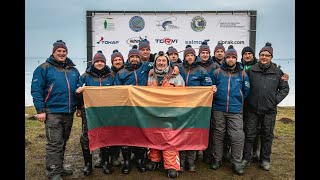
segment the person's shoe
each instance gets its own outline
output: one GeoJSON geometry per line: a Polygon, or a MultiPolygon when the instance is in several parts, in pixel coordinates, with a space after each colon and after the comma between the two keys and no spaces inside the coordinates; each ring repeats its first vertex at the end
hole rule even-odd
{"type": "Polygon", "coordinates": [[[233,162],[232,167],[233,172],[239,175],[243,175],[244,173],[243,167],[241,163],[234,163],[233,162]]]}
{"type": "Polygon", "coordinates": [[[85,176],[87,176],[91,175],[93,170],[92,167],[92,163],[88,162],[89,163],[86,163],[83,169],[83,172],[85,176]]]}
{"type": "Polygon", "coordinates": [[[216,170],[219,168],[220,168],[221,164],[222,166],[222,161],[215,161],[215,160],[211,163],[210,168],[216,170]]]}
{"type": "Polygon", "coordinates": [[[195,172],[196,170],[196,168],[195,161],[191,160],[192,161],[187,161],[188,171],[191,172],[195,172]]]}
{"type": "Polygon", "coordinates": [[[115,166],[121,166],[121,162],[119,161],[118,156],[112,156],[111,158],[112,162],[112,165],[115,166]]]}
{"type": "Polygon", "coordinates": [[[178,177],[179,173],[174,169],[168,169],[167,174],[169,178],[174,178],[178,177]]]}
{"type": "Polygon", "coordinates": [[[63,167],[61,172],[61,176],[69,176],[73,174],[73,173],[72,169],[68,169],[64,167],[63,167]]]}
{"type": "Polygon", "coordinates": [[[186,170],[185,163],[185,161],[184,160],[180,160],[180,171],[182,172],[186,170]]]}
{"type": "Polygon", "coordinates": [[[160,166],[160,164],[161,163],[157,162],[150,161],[146,166],[147,170],[149,171],[153,171],[157,170],[160,166]]]}
{"type": "Polygon", "coordinates": [[[266,171],[269,171],[270,169],[270,163],[266,161],[262,161],[261,165],[260,163],[260,168],[261,168],[266,171]]]}
{"type": "Polygon", "coordinates": [[[146,172],[147,171],[146,166],[143,159],[137,159],[137,165],[138,171],[142,173],[142,172],[146,172]]]}
{"type": "Polygon", "coordinates": [[[60,174],[57,175],[53,175],[55,176],[49,178],[49,180],[64,180],[62,179],[60,174]]]}
{"type": "Polygon", "coordinates": [[[250,161],[248,160],[243,160],[242,159],[241,164],[243,168],[250,166],[250,161]]]}
{"type": "Polygon", "coordinates": [[[101,160],[102,160],[100,156],[99,156],[96,162],[95,163],[94,168],[102,168],[103,164],[102,166],[101,160]]]}

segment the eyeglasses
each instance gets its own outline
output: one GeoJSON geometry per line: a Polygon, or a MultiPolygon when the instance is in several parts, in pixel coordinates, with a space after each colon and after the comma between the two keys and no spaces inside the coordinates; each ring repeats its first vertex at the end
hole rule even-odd
{"type": "Polygon", "coordinates": [[[268,54],[259,54],[260,57],[266,56],[264,57],[270,57],[272,55],[268,54]]]}
{"type": "Polygon", "coordinates": [[[270,57],[272,55],[268,54],[259,54],[260,57],[266,56],[264,57],[270,57]]]}

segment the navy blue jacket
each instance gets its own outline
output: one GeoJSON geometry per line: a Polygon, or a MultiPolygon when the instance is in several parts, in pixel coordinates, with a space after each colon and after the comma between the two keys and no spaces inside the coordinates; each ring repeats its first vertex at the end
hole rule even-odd
{"type": "Polygon", "coordinates": [[[214,72],[213,84],[217,86],[217,91],[214,97],[213,110],[218,111],[229,113],[243,113],[243,107],[244,99],[249,95],[250,91],[250,86],[249,79],[242,66],[240,62],[236,62],[236,67],[232,70],[227,68],[224,60],[220,68],[216,69],[214,72]]]}
{"type": "Polygon", "coordinates": [[[55,58],[51,55],[47,60],[36,68],[33,74],[31,86],[31,94],[33,98],[33,102],[36,109],[37,113],[41,113],[45,112],[50,113],[67,113],[71,114],[75,112],[76,106],[75,93],[80,74],[78,70],[75,68],[75,64],[68,58],[66,59],[66,63],[62,63],[54,59],[55,58]]]}

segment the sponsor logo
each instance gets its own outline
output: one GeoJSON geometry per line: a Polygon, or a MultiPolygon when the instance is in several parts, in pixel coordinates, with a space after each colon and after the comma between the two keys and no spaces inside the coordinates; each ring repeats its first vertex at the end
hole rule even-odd
{"type": "Polygon", "coordinates": [[[155,42],[158,43],[165,43],[166,45],[170,45],[174,43],[178,43],[178,39],[164,38],[162,39],[155,39],[155,42]]]}
{"type": "Polygon", "coordinates": [[[223,28],[243,28],[244,26],[243,24],[242,26],[240,22],[224,22],[220,19],[217,25],[218,27],[223,28]]]}
{"type": "Polygon", "coordinates": [[[199,32],[204,30],[206,26],[206,21],[203,17],[199,16],[197,16],[193,18],[191,22],[191,27],[194,31],[199,32]]]}
{"type": "Polygon", "coordinates": [[[174,22],[178,19],[176,17],[172,16],[161,20],[157,20],[157,22],[156,27],[157,25],[159,29],[163,31],[168,31],[172,29],[179,29],[179,27],[175,25],[174,26],[174,22]]]}
{"type": "Polygon", "coordinates": [[[229,40],[223,41],[225,40],[219,40],[218,43],[227,44],[245,44],[244,41],[234,40],[229,40]]]}
{"type": "MultiPolygon", "coordinates": [[[[201,45],[203,41],[204,42],[206,40],[187,40],[186,39],[185,44],[197,44],[201,45]]],[[[208,41],[207,39],[206,41],[208,41]]]]}
{"type": "Polygon", "coordinates": [[[145,26],[145,22],[143,18],[139,16],[133,16],[129,21],[129,26],[131,30],[135,32],[139,32],[139,31],[143,30],[144,26],[145,26]]]}
{"type": "Polygon", "coordinates": [[[107,44],[118,44],[119,42],[120,41],[108,40],[103,40],[105,39],[101,36],[100,40],[99,41],[98,40],[96,44],[102,44],[100,45],[107,44]]]}
{"type": "Polygon", "coordinates": [[[110,31],[114,31],[115,29],[115,23],[112,22],[112,19],[114,18],[106,18],[106,19],[103,24],[105,30],[110,31]]]}
{"type": "MultiPolygon", "coordinates": [[[[134,45],[138,45],[141,38],[142,37],[132,37],[128,39],[127,38],[126,43],[131,47],[134,45]]],[[[147,37],[146,35],[144,39],[147,39],[147,37]]]]}

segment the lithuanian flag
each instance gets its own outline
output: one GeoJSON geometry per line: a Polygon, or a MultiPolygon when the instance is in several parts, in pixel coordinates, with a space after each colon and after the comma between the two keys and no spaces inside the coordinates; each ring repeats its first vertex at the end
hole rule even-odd
{"type": "Polygon", "coordinates": [[[108,146],[123,145],[144,147],[165,150],[203,150],[207,148],[208,142],[211,112],[213,94],[211,90],[211,86],[187,87],[170,87],[138,86],[126,85],[124,86],[86,86],[83,93],[84,97],[84,103],[88,125],[89,147],[91,151],[101,147],[108,146]]]}

